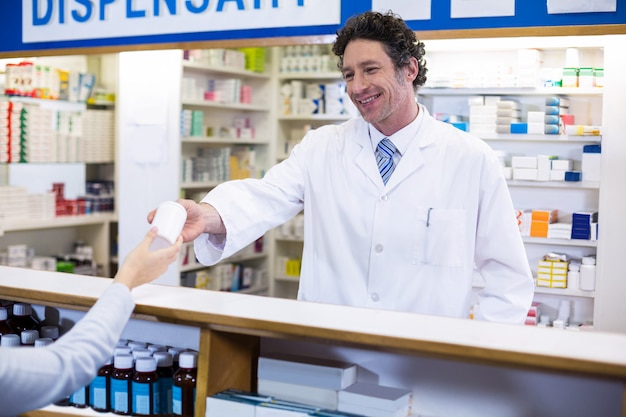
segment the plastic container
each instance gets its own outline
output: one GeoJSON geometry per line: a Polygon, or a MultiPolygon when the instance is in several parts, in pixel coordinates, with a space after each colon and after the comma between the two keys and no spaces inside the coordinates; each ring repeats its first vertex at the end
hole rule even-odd
{"type": "Polygon", "coordinates": [[[0,338],[2,335],[9,334],[15,334],[15,331],[9,326],[7,322],[8,316],[8,312],[6,308],[4,307],[0,307],[0,338]]]}

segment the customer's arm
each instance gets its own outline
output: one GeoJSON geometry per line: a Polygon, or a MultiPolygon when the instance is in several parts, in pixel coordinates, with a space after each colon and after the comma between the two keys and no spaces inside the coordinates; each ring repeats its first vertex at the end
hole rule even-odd
{"type": "Polygon", "coordinates": [[[169,264],[175,260],[182,244],[181,238],[171,247],[152,252],[148,249],[156,234],[154,227],[139,245],[128,255],[112,283],[90,310],[69,332],[58,339],[55,343],[44,348],[5,348],[0,351],[0,416],[10,416],[47,405],[67,396],[92,380],[100,366],[111,356],[114,348],[134,308],[134,304],[130,290],[142,284],[152,281],[165,272],[169,264]]]}

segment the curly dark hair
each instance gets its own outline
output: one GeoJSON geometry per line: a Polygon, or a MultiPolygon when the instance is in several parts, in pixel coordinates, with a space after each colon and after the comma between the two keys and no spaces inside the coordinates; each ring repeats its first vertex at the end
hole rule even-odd
{"type": "Polygon", "coordinates": [[[332,47],[333,53],[339,57],[338,67],[341,71],[343,67],[343,58],[346,47],[352,40],[365,39],[381,42],[387,54],[394,63],[396,70],[408,65],[410,57],[416,57],[419,67],[418,74],[413,83],[415,91],[426,82],[427,67],[424,57],[425,51],[423,42],[417,40],[414,32],[409,28],[401,17],[390,11],[384,13],[369,11],[358,15],[350,17],[343,28],[337,31],[337,37],[332,47]]]}

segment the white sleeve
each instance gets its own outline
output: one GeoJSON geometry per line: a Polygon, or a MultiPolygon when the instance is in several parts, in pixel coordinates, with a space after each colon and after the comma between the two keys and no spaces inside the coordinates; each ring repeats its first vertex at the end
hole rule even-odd
{"type": "Polygon", "coordinates": [[[68,332],[51,345],[41,348],[0,348],[0,416],[11,416],[48,405],[69,395],[92,380],[103,363],[112,356],[114,348],[134,308],[134,302],[128,288],[122,284],[113,284],[108,288],[85,316],[68,332]]]}

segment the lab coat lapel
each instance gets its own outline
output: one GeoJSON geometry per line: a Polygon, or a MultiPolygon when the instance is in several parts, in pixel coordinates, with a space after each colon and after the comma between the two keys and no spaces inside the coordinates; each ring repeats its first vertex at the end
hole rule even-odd
{"type": "Polygon", "coordinates": [[[367,123],[361,119],[361,123],[358,123],[354,134],[355,140],[350,142],[350,146],[347,150],[350,159],[352,159],[357,166],[375,185],[379,186],[383,185],[381,177],[377,167],[375,157],[371,149],[371,143],[368,130],[367,123]]]}
{"type": "Polygon", "coordinates": [[[429,133],[431,130],[432,125],[431,123],[433,119],[426,113],[421,126],[409,146],[405,153],[401,158],[387,184],[388,189],[393,188],[415,172],[419,170],[424,164],[426,159],[424,155],[428,151],[428,147],[433,144],[435,139],[433,135],[429,133]]]}

